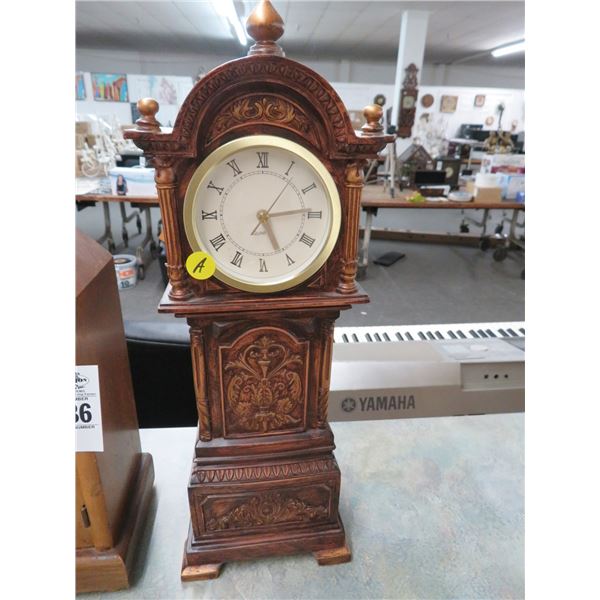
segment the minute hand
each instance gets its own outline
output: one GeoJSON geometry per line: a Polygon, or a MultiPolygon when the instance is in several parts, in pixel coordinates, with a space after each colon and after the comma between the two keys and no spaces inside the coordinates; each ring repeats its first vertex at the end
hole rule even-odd
{"type": "MultiPolygon", "coordinates": [[[[287,182],[286,184],[275,199],[267,211],[267,214],[270,214],[270,212],[285,190],[286,190],[287,186],[291,183],[292,179],[290,178],[287,182]]],[[[251,233],[253,236],[256,232],[261,223],[259,221],[251,233]]]]}
{"type": "Polygon", "coordinates": [[[302,209],[298,209],[285,211],[281,211],[272,213],[269,214],[269,217],[273,217],[290,215],[299,214],[311,211],[311,209],[309,208],[304,208],[302,209]]]}

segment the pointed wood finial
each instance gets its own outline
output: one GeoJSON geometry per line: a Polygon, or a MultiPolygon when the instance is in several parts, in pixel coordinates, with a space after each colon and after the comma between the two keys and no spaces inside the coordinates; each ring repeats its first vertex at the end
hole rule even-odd
{"type": "Polygon", "coordinates": [[[377,104],[369,104],[363,110],[363,114],[367,122],[361,128],[362,132],[366,134],[381,134],[383,127],[380,121],[383,115],[383,110],[381,106],[377,104]]]}
{"type": "Polygon", "coordinates": [[[144,98],[137,101],[137,108],[141,116],[136,121],[136,128],[139,130],[159,130],[161,125],[155,117],[159,109],[159,104],[154,98],[144,98]]]}
{"type": "Polygon", "coordinates": [[[282,19],[269,0],[261,0],[249,16],[246,23],[246,30],[249,36],[257,42],[248,50],[248,55],[270,55],[285,56],[283,50],[276,42],[284,34],[284,24],[282,19]]]}

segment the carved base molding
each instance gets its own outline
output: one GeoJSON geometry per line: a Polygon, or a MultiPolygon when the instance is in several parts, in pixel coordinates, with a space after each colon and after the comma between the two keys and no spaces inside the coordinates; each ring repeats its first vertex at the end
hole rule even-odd
{"type": "MultiPolygon", "coordinates": [[[[241,456],[220,456],[217,448],[211,457],[197,457],[194,461],[188,489],[191,519],[182,570],[182,580],[202,579],[217,577],[223,562],[251,559],[286,554],[312,552],[320,564],[334,564],[350,560],[350,553],[342,550],[346,545],[344,529],[338,512],[340,473],[336,460],[329,449],[313,455],[306,454],[266,458],[256,454],[241,456]]],[[[304,432],[308,439],[312,432],[304,432]]],[[[317,430],[322,437],[324,430],[317,430]]]]}
{"type": "Polygon", "coordinates": [[[233,561],[250,560],[267,557],[308,553],[312,553],[319,565],[326,566],[350,562],[351,554],[346,543],[345,531],[339,514],[336,525],[322,530],[276,532],[271,536],[260,539],[252,535],[244,539],[230,539],[210,547],[206,545],[199,546],[195,542],[191,522],[185,546],[181,576],[182,581],[191,581],[218,578],[225,563],[233,561]]]}

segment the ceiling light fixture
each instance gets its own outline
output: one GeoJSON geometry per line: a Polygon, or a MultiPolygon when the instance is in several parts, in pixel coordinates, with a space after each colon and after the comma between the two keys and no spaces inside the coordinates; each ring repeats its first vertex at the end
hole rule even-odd
{"type": "Polygon", "coordinates": [[[211,4],[216,13],[223,19],[225,23],[233,28],[241,45],[246,47],[247,43],[247,38],[244,29],[236,11],[233,0],[211,0],[211,4]]]}
{"type": "Polygon", "coordinates": [[[496,58],[514,53],[519,52],[525,51],[525,40],[518,42],[492,50],[491,52],[492,56],[496,58]]]}

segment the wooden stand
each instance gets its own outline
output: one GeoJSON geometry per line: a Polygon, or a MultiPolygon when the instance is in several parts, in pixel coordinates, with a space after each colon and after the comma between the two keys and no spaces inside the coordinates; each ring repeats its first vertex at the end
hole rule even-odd
{"type": "Polygon", "coordinates": [[[143,528],[150,501],[154,476],[152,456],[141,453],[137,419],[114,266],[112,256],[94,241],[78,232],[76,252],[76,361],[78,365],[98,365],[102,414],[104,452],[79,452],[76,456],[76,592],[111,591],[128,587],[138,539],[143,528]]]}

